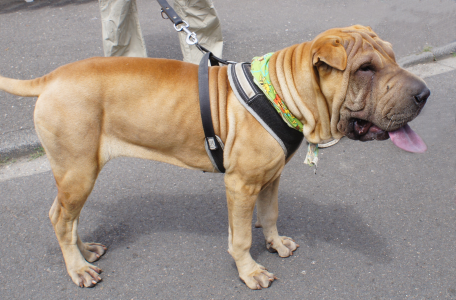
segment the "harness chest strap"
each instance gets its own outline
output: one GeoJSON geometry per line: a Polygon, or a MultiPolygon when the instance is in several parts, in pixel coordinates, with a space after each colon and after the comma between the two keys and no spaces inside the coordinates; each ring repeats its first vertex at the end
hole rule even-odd
{"type": "Polygon", "coordinates": [[[218,62],[212,58],[213,54],[211,52],[207,52],[202,58],[199,66],[198,75],[200,109],[203,127],[205,135],[205,148],[213,166],[219,173],[224,173],[225,169],[223,165],[223,151],[224,145],[220,138],[216,136],[213,127],[210,104],[209,84],[208,63],[211,62],[211,65],[215,64],[218,65],[218,62]]]}
{"type": "Polygon", "coordinates": [[[240,102],[271,135],[278,143],[282,148],[286,158],[289,158],[299,147],[304,137],[302,133],[294,128],[290,127],[276,110],[267,97],[254,81],[251,71],[251,65],[247,63],[230,64],[227,69],[230,85],[236,97],[240,102]]]}
{"type": "MultiPolygon", "coordinates": [[[[276,140],[283,150],[286,160],[298,149],[304,137],[301,132],[291,127],[287,124],[255,82],[251,72],[249,63],[238,63],[236,64],[230,64],[227,69],[230,85],[236,97],[240,102],[271,135],[276,140]]],[[[223,143],[219,137],[214,133],[211,115],[208,81],[208,62],[213,54],[209,52],[204,55],[199,66],[199,88],[201,115],[205,134],[205,147],[208,155],[215,169],[223,174],[225,170],[223,164],[223,143]]],[[[219,64],[211,60],[211,64],[219,64]]]]}

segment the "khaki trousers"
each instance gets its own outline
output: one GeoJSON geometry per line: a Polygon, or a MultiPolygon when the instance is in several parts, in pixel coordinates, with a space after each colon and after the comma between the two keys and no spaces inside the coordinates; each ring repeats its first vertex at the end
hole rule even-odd
{"type": "MultiPolygon", "coordinates": [[[[105,56],[122,56],[147,57],[147,53],[139,22],[136,0],[99,0],[102,23],[103,37],[103,47],[105,56]]],[[[203,46],[210,50],[217,56],[222,57],[223,42],[220,22],[215,9],[211,0],[174,0],[174,9],[181,18],[189,23],[189,30],[196,33],[199,43],[203,46]]],[[[198,64],[203,55],[194,45],[188,45],[186,42],[186,34],[180,31],[178,34],[184,61],[198,64]]],[[[158,12],[160,5],[153,0],[151,4],[156,4],[158,12]]]]}

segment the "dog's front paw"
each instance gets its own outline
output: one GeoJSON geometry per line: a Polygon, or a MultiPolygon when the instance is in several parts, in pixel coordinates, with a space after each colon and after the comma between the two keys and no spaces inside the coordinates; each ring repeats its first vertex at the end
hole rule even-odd
{"type": "Polygon", "coordinates": [[[257,290],[258,289],[267,288],[271,285],[274,280],[278,278],[271,273],[266,270],[265,267],[262,266],[258,264],[256,270],[246,275],[241,274],[239,275],[242,281],[251,289],[257,290]]]}
{"type": "Polygon", "coordinates": [[[75,268],[71,270],[69,268],[68,272],[74,283],[80,287],[92,287],[96,285],[97,283],[101,281],[101,277],[99,275],[102,271],[101,269],[93,265],[86,263],[84,265],[78,268],[75,268]]]}
{"type": "Polygon", "coordinates": [[[294,240],[289,237],[283,236],[279,236],[279,237],[273,240],[267,240],[266,243],[266,248],[271,252],[277,252],[280,257],[288,257],[292,255],[293,255],[293,251],[295,251],[299,246],[300,245],[296,244],[294,240]]]}

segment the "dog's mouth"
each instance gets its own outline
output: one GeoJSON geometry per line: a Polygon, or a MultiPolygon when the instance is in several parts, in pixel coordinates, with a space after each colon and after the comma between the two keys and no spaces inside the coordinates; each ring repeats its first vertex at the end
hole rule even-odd
{"type": "Polygon", "coordinates": [[[364,120],[356,118],[351,118],[349,121],[347,138],[348,137],[355,140],[365,141],[376,140],[385,140],[389,138],[389,134],[375,125],[371,122],[364,120]]]}
{"type": "Polygon", "coordinates": [[[393,131],[387,131],[383,130],[379,127],[371,122],[357,118],[353,118],[349,120],[347,137],[356,140],[364,141],[379,140],[384,140],[391,138],[392,142],[398,147],[409,152],[413,152],[422,153],[426,151],[427,147],[421,138],[412,130],[408,124],[406,124],[400,128],[393,131]]]}

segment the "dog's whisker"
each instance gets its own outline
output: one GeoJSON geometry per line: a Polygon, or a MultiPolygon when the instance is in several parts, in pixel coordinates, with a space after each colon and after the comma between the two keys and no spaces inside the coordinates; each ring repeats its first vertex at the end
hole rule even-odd
{"type": "Polygon", "coordinates": [[[386,129],[387,132],[388,130],[390,125],[392,121],[392,120],[391,118],[386,129]]]}

